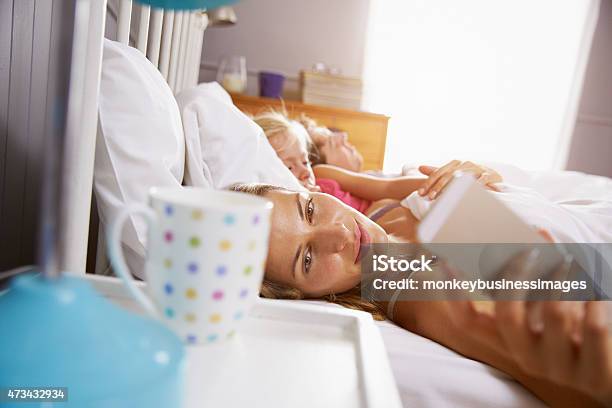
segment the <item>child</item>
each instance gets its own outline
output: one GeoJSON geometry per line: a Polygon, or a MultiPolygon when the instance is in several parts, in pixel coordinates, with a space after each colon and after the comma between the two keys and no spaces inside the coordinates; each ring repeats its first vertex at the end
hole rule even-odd
{"type": "Polygon", "coordinates": [[[300,118],[300,123],[305,127],[312,142],[309,150],[312,162],[316,164],[327,164],[353,171],[354,172],[361,172],[363,168],[363,158],[354,145],[349,142],[347,133],[318,125],[314,120],[303,114],[300,118]]]}
{"type": "Polygon", "coordinates": [[[501,176],[492,170],[469,162],[453,161],[440,168],[425,166],[420,167],[421,172],[429,177],[419,177],[405,176],[390,178],[381,178],[329,165],[317,165],[312,169],[308,151],[313,147],[307,130],[298,122],[290,119],[283,113],[271,110],[252,118],[264,131],[270,143],[283,162],[306,188],[312,191],[320,191],[334,196],[346,204],[373,219],[378,219],[388,214],[392,217],[393,210],[400,208],[400,203],[415,213],[423,210],[410,207],[422,204],[422,200],[403,200],[417,191],[419,195],[434,199],[451,179],[455,171],[472,171],[482,183],[488,185],[501,181],[501,176]]]}

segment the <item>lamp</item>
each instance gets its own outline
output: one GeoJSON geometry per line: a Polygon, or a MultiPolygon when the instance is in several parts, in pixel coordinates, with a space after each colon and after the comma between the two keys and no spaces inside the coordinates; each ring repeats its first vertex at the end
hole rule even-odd
{"type": "Polygon", "coordinates": [[[225,6],[217,8],[214,9],[206,10],[209,20],[209,27],[217,27],[230,26],[236,24],[237,18],[235,11],[232,7],[225,6]]]}
{"type": "Polygon", "coordinates": [[[235,3],[239,0],[136,0],[140,3],[149,5],[153,7],[165,9],[182,10],[206,9],[209,10],[235,3]]]}

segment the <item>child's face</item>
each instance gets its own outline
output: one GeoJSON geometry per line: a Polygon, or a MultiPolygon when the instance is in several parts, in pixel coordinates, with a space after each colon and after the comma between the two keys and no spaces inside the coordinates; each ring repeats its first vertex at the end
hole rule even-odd
{"type": "Polygon", "coordinates": [[[274,136],[269,139],[270,143],[283,163],[306,188],[310,189],[315,186],[315,179],[309,159],[307,149],[294,132],[300,131],[300,128],[287,131],[277,136],[274,136]]]}
{"type": "Polygon", "coordinates": [[[326,164],[328,164],[347,169],[352,171],[359,172],[362,170],[363,162],[363,158],[354,146],[348,140],[347,134],[344,132],[331,132],[330,130],[328,137],[318,144],[319,149],[325,160],[326,164]]]}

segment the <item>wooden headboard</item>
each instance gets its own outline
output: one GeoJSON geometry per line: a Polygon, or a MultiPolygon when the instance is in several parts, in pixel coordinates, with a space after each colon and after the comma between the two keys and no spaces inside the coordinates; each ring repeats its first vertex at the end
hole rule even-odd
{"type": "MultiPolygon", "coordinates": [[[[336,128],[347,132],[351,143],[360,151],[364,158],[364,170],[378,170],[383,169],[388,121],[389,117],[380,114],[304,104],[296,101],[284,101],[284,105],[290,117],[297,119],[302,113],[313,119],[319,124],[327,127],[336,128]]],[[[235,105],[244,112],[253,115],[270,108],[282,109],[283,104],[280,100],[235,94],[231,96],[235,105]]]]}

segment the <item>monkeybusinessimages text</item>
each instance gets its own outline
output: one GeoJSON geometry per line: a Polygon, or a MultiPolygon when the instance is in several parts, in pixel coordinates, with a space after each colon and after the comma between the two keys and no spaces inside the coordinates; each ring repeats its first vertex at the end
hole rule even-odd
{"type": "Polygon", "coordinates": [[[493,280],[473,279],[465,280],[454,278],[441,280],[437,279],[428,280],[421,277],[417,279],[412,278],[413,274],[419,272],[432,272],[436,256],[428,257],[424,255],[413,259],[400,259],[387,255],[372,255],[372,272],[381,274],[381,276],[372,280],[372,288],[376,290],[456,290],[467,291],[471,293],[478,291],[519,290],[536,290],[569,292],[573,290],[587,290],[587,282],[582,280],[572,281],[536,279],[530,280],[513,280],[505,279],[493,280]],[[407,273],[407,277],[403,278],[397,273],[407,273]],[[392,273],[394,278],[389,278],[387,273],[392,273]]]}

